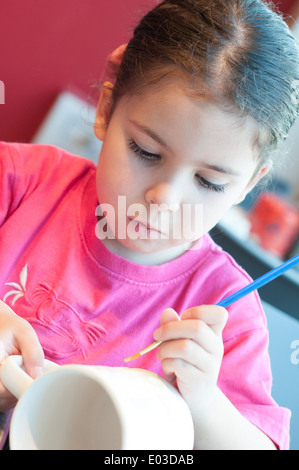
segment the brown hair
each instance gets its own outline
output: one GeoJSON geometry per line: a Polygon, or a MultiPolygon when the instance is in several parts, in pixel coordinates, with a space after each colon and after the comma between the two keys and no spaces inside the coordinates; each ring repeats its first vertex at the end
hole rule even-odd
{"type": "Polygon", "coordinates": [[[295,85],[299,83],[299,55],[295,40],[288,27],[281,17],[262,0],[165,0],[145,15],[137,27],[126,49],[121,64],[115,68],[115,86],[112,94],[116,105],[118,99],[126,94],[135,94],[143,86],[158,84],[168,76],[179,73],[183,74],[191,88],[196,94],[208,96],[243,115],[253,117],[259,124],[259,152],[263,159],[285,139],[298,114],[298,100],[294,98],[295,85]]]}

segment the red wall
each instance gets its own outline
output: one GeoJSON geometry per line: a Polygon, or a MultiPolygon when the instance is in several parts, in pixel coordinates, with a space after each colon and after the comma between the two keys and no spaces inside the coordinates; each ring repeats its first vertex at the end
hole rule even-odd
{"type": "MultiPolygon", "coordinates": [[[[5,104],[0,105],[0,140],[27,142],[31,139],[56,97],[61,91],[67,89],[73,91],[77,90],[88,96],[92,81],[100,78],[107,55],[115,48],[129,39],[132,29],[142,14],[155,5],[158,0],[1,0],[0,7],[0,79],[5,84],[5,104]]],[[[284,10],[288,11],[294,0],[276,0],[279,5],[286,4],[284,10]]]]}
{"type": "Polygon", "coordinates": [[[128,41],[130,30],[144,12],[155,4],[154,0],[1,0],[0,7],[0,79],[5,84],[5,104],[0,106],[0,140],[15,141],[29,141],[60,91],[65,89],[78,90],[88,95],[92,81],[100,78],[107,55],[117,46],[128,41]]]}

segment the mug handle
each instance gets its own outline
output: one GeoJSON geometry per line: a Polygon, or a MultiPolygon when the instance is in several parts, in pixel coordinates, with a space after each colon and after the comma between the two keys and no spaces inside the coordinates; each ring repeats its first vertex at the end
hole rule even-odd
{"type": "MultiPolygon", "coordinates": [[[[34,381],[24,370],[22,367],[23,365],[23,361],[22,356],[14,355],[6,358],[3,362],[0,368],[0,379],[4,386],[18,399],[22,398],[21,397],[34,381]]],[[[44,363],[45,365],[44,370],[45,372],[59,368],[58,365],[50,361],[45,360],[44,363]]]]}

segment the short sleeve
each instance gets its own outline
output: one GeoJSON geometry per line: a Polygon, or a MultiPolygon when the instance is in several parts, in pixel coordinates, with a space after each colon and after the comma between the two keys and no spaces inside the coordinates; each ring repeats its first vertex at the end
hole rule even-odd
{"type": "Polygon", "coordinates": [[[15,172],[13,162],[11,158],[8,150],[8,146],[4,143],[0,142],[0,227],[7,217],[14,203],[13,191],[14,183],[15,172]]]}
{"type": "Polygon", "coordinates": [[[224,355],[221,372],[219,378],[219,387],[227,397],[234,405],[242,415],[271,439],[280,450],[288,450],[289,446],[290,426],[290,421],[291,413],[288,409],[278,406],[271,396],[272,380],[272,376],[269,356],[268,351],[268,334],[266,326],[246,331],[232,338],[227,339],[224,343],[224,355]]]}
{"type": "Polygon", "coordinates": [[[33,212],[37,205],[44,204],[48,206],[51,200],[55,203],[67,193],[72,185],[76,184],[79,178],[89,171],[93,164],[89,161],[80,157],[71,156],[63,150],[53,146],[11,143],[0,142],[0,227],[18,207],[31,197],[31,212],[33,212]]]}

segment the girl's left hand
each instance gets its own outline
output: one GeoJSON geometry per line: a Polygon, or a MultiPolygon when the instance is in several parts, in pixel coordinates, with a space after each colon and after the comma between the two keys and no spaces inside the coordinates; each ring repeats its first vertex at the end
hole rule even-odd
{"type": "Polygon", "coordinates": [[[161,327],[155,331],[154,336],[155,340],[162,341],[158,354],[165,376],[178,390],[187,403],[192,414],[204,413],[212,403],[217,389],[217,382],[224,351],[222,333],[228,318],[228,313],[224,308],[217,306],[201,306],[188,309],[179,317],[173,309],[166,309],[163,313],[161,319],[161,327]]]}

